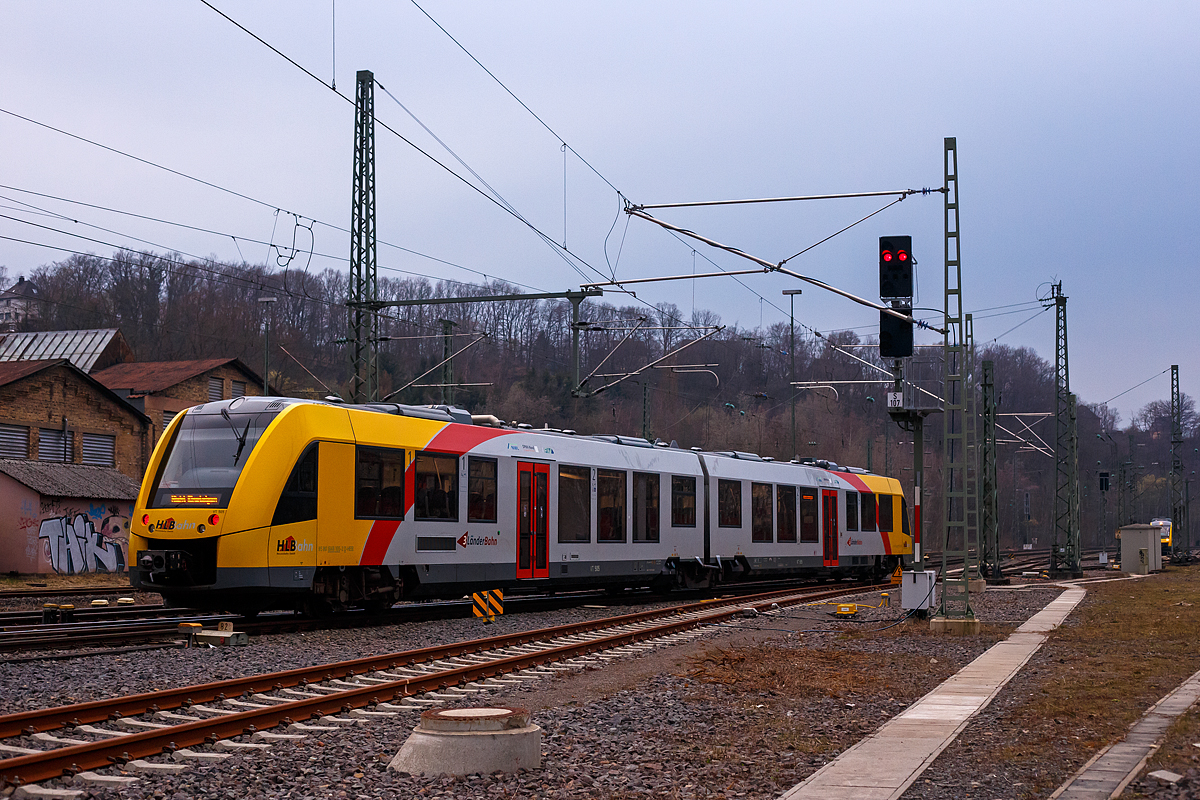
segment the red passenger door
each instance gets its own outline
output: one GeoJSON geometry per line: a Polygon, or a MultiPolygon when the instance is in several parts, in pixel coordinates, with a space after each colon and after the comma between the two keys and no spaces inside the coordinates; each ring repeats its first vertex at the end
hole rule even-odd
{"type": "Polygon", "coordinates": [[[838,550],[839,528],[838,519],[837,490],[822,490],[823,550],[823,564],[827,567],[836,567],[838,563],[838,550]]]}
{"type": "Polygon", "coordinates": [[[547,464],[518,462],[517,534],[516,577],[520,579],[548,578],[548,482],[549,468],[547,464]]]}

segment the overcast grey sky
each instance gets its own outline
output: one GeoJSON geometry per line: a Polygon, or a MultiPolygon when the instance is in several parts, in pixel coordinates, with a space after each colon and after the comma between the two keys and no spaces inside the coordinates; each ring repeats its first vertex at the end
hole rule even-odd
{"type": "MultiPolygon", "coordinates": [[[[589,280],[673,274],[750,266],[736,257],[681,243],[648,222],[626,219],[613,185],[635,204],[941,187],[943,137],[958,137],[964,307],[975,314],[975,340],[1031,347],[1053,361],[1055,315],[1031,304],[1059,279],[1068,297],[1071,386],[1084,403],[1101,403],[1152,377],[1112,402],[1124,421],[1148,401],[1169,398],[1169,365],[1180,364],[1183,392],[1200,396],[1198,236],[1200,5],[1193,2],[951,3],[419,2],[556,133],[547,131],[410,2],[350,2],[331,3],[212,0],[213,4],[353,100],[356,70],[366,69],[527,219],[559,244],[564,238],[589,280]],[[562,152],[560,137],[598,171],[562,152]]],[[[0,113],[0,184],[210,229],[216,236],[2,189],[1,233],[38,246],[0,239],[0,261],[11,278],[66,255],[43,244],[109,255],[114,248],[30,226],[32,221],[120,245],[255,262],[268,259],[268,247],[247,240],[308,244],[292,213],[314,224],[316,253],[312,268],[345,267],[350,211],[354,107],[196,0],[181,2],[8,2],[0,6],[0,108],[261,200],[256,204],[0,113]],[[78,220],[78,224],[37,215],[15,200],[78,220]]],[[[381,276],[410,272],[468,282],[480,276],[442,261],[543,290],[564,290],[585,280],[528,228],[382,128],[376,131],[379,239],[433,258],[380,246],[381,276]]],[[[877,298],[877,236],[913,234],[921,307],[942,305],[942,196],[912,197],[789,263],[792,268],[865,297],[877,298]]],[[[655,212],[661,217],[776,262],[885,205],[876,198],[655,212]]],[[[727,278],[637,288],[639,299],[714,310],[727,322],[750,328],[786,320],[788,277],[751,276],[744,287],[727,278]]],[[[807,286],[797,305],[798,321],[822,331],[847,328],[874,335],[877,313],[807,286]]],[[[461,166],[384,92],[376,88],[376,117],[466,176],[461,166]]]]}

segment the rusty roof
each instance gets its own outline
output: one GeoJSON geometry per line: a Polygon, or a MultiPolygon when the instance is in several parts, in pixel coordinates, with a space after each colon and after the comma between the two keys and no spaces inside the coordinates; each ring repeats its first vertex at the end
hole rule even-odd
{"type": "Polygon", "coordinates": [[[64,331],[40,331],[5,333],[0,334],[0,362],[67,358],[84,372],[89,372],[108,348],[115,343],[117,348],[130,351],[118,329],[105,329],[64,331]]]}
{"type": "Polygon", "coordinates": [[[132,394],[144,394],[161,392],[198,375],[226,365],[232,366],[244,372],[251,383],[260,384],[263,379],[237,358],[224,358],[186,361],[130,362],[118,364],[96,372],[92,376],[110,389],[128,391],[132,394]]]}
{"type": "Polygon", "coordinates": [[[140,487],[138,483],[114,468],[16,459],[0,459],[0,472],[44,496],[89,499],[122,500],[135,500],[140,487]]]}

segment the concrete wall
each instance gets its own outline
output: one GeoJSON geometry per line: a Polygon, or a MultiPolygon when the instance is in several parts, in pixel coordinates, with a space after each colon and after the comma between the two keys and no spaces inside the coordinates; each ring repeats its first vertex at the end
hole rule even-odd
{"type": "Polygon", "coordinates": [[[68,429],[73,437],[74,463],[82,462],[82,432],[115,436],[116,469],[136,481],[141,481],[149,454],[149,433],[135,411],[120,403],[64,366],[59,365],[0,387],[0,422],[29,427],[29,457],[36,460],[40,428],[61,430],[63,417],[67,418],[68,429]]]}
{"type": "Polygon", "coordinates": [[[70,498],[43,498],[36,492],[4,474],[0,474],[0,572],[77,574],[101,572],[125,572],[128,562],[128,534],[133,505],[131,501],[70,498]]]}

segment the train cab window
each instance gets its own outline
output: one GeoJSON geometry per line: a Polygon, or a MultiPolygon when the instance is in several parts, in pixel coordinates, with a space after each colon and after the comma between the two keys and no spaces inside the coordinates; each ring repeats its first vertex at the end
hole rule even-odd
{"type": "Polygon", "coordinates": [[[469,457],[468,462],[468,522],[497,522],[497,463],[496,459],[469,457]]]}
{"type": "Polygon", "coordinates": [[[355,512],[356,518],[380,519],[403,519],[405,511],[404,494],[405,464],[405,450],[397,449],[359,446],[357,450],[355,512]]]}
{"type": "Polygon", "coordinates": [[[876,530],[876,496],[872,493],[863,492],[861,495],[861,530],[865,532],[871,532],[876,530]]]}
{"type": "Polygon", "coordinates": [[[587,467],[560,465],[558,469],[558,542],[563,543],[583,542],[588,543],[591,539],[591,469],[587,467]]]}
{"type": "Polygon", "coordinates": [[[718,480],[718,527],[729,527],[740,528],[742,524],[742,509],[741,482],[730,480],[718,480]]]}
{"type": "Polygon", "coordinates": [[[314,442],[308,446],[299,459],[287,481],[277,504],[271,525],[281,525],[317,519],[318,444],[314,442]]]}
{"type": "Polygon", "coordinates": [[[658,542],[660,529],[660,476],[656,474],[635,472],[633,488],[633,541],[658,542]]]}
{"type": "Polygon", "coordinates": [[[845,515],[847,531],[857,531],[859,528],[859,496],[857,492],[846,491],[846,513],[845,515]]]}
{"type": "Polygon", "coordinates": [[[672,476],[672,527],[696,527],[696,478],[691,476],[672,476]]]}
{"type": "Polygon", "coordinates": [[[442,520],[457,521],[459,516],[458,505],[458,456],[426,452],[418,452],[415,461],[415,520],[442,520]]]}
{"type": "Polygon", "coordinates": [[[776,541],[781,542],[796,542],[797,536],[797,526],[796,513],[797,509],[796,496],[796,488],[791,486],[777,486],[776,491],[776,520],[777,526],[776,541]]]}
{"type": "Polygon", "coordinates": [[[892,532],[894,528],[893,513],[893,496],[889,494],[877,494],[878,504],[878,529],[882,532],[892,532]]]}
{"type": "Polygon", "coordinates": [[[799,505],[800,517],[800,542],[805,543],[814,543],[819,542],[818,515],[818,503],[815,491],[803,490],[799,505]]]}
{"type": "Polygon", "coordinates": [[[752,528],[752,542],[771,542],[773,534],[773,488],[772,484],[752,483],[751,494],[752,528]]]}
{"type": "Polygon", "coordinates": [[[598,509],[597,532],[597,540],[601,542],[624,542],[626,538],[626,510],[627,506],[626,491],[627,477],[624,471],[598,469],[597,474],[597,503],[598,509]]]}
{"type": "Polygon", "coordinates": [[[901,498],[901,517],[902,533],[906,535],[911,535],[909,521],[909,515],[906,500],[902,495],[901,498]]]}

